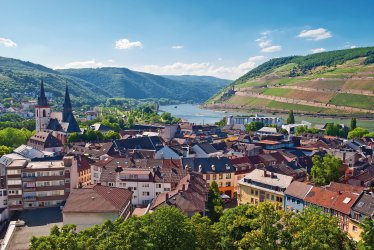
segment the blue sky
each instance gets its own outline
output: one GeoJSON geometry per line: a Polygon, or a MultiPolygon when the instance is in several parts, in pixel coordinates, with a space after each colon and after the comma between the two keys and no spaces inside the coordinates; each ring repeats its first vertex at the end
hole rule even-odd
{"type": "Polygon", "coordinates": [[[332,0],[292,1],[269,0],[265,1],[191,0],[154,0],[144,1],[82,0],[78,1],[68,0],[60,1],[38,0],[0,0],[0,56],[11,57],[42,64],[54,68],[119,66],[159,74],[183,74],[212,75],[231,79],[235,79],[257,65],[271,58],[292,55],[301,55],[322,51],[374,45],[374,1],[365,0],[357,1],[332,0]]]}

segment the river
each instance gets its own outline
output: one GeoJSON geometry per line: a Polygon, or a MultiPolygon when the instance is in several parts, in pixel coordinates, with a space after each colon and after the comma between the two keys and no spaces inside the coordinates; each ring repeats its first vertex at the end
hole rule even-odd
{"type": "Polygon", "coordinates": [[[212,110],[202,109],[196,104],[181,104],[179,105],[170,105],[160,106],[160,111],[171,113],[171,115],[196,124],[213,124],[221,119],[226,116],[231,115],[237,115],[241,113],[234,112],[214,111],[212,110]]]}

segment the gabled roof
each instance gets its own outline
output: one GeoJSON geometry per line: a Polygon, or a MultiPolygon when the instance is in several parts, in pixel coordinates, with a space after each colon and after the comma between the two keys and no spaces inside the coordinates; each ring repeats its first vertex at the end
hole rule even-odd
{"type": "Polygon", "coordinates": [[[234,167],[230,162],[230,160],[226,157],[212,157],[208,158],[193,158],[193,160],[189,161],[183,161],[184,166],[188,165],[188,167],[191,167],[194,171],[204,173],[228,173],[235,172],[235,168],[234,167]]]}
{"type": "Polygon", "coordinates": [[[163,144],[159,136],[151,136],[149,137],[139,137],[131,138],[120,140],[115,140],[114,142],[114,146],[117,150],[124,151],[131,149],[138,149],[155,150],[157,151],[163,147],[163,144]]]}
{"type": "Polygon", "coordinates": [[[207,154],[211,154],[216,153],[218,152],[216,148],[215,148],[209,143],[201,143],[199,144],[194,145],[198,147],[199,147],[207,154]]]}
{"type": "Polygon", "coordinates": [[[131,200],[132,192],[127,189],[110,187],[103,186],[99,185],[94,185],[96,186],[92,186],[80,189],[73,189],[70,194],[63,209],[63,213],[106,213],[110,212],[117,213],[121,213],[122,211],[131,200]]]}
{"type": "Polygon", "coordinates": [[[180,180],[176,189],[172,191],[166,193],[162,193],[157,196],[154,200],[151,205],[151,210],[157,209],[157,207],[165,205],[174,206],[178,208],[184,212],[203,212],[205,209],[205,204],[208,192],[209,192],[208,186],[206,182],[203,178],[201,174],[197,173],[190,173],[180,180]]]}
{"type": "Polygon", "coordinates": [[[352,208],[352,210],[360,213],[373,219],[374,213],[374,195],[367,194],[365,193],[360,197],[352,208]]]}
{"type": "Polygon", "coordinates": [[[297,181],[293,181],[287,188],[285,191],[285,194],[288,195],[295,197],[295,198],[304,199],[305,197],[312,188],[314,186],[301,182],[297,181]]]}

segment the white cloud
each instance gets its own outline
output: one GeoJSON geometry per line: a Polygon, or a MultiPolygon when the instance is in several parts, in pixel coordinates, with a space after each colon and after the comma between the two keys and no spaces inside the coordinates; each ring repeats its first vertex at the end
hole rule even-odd
{"type": "Polygon", "coordinates": [[[124,39],[117,40],[115,43],[115,48],[118,49],[129,49],[138,47],[141,48],[143,47],[143,44],[139,41],[131,42],[127,39],[124,38],[124,39]]]}
{"type": "Polygon", "coordinates": [[[298,37],[302,38],[306,38],[310,40],[315,40],[315,41],[331,38],[332,36],[331,32],[330,32],[323,28],[317,28],[319,29],[303,30],[299,33],[298,37]]]}
{"type": "Polygon", "coordinates": [[[266,31],[261,33],[262,36],[259,38],[255,40],[260,48],[261,48],[261,52],[270,53],[274,52],[281,51],[282,47],[279,45],[272,45],[272,40],[268,39],[268,35],[272,32],[270,31],[266,31]]]}
{"type": "Polygon", "coordinates": [[[93,59],[94,60],[82,61],[77,61],[68,63],[63,66],[59,66],[54,68],[56,69],[60,69],[77,68],[98,68],[106,66],[101,62],[97,62],[97,61],[93,59]]]}
{"type": "Polygon", "coordinates": [[[261,49],[261,52],[270,53],[274,52],[281,51],[282,47],[281,49],[281,46],[277,46],[273,45],[275,46],[264,47],[266,48],[261,49]]]}
{"type": "Polygon", "coordinates": [[[323,48],[317,48],[315,49],[311,49],[311,52],[314,53],[319,53],[324,52],[327,50],[323,48]]]}
{"type": "Polygon", "coordinates": [[[0,38],[0,44],[5,46],[6,47],[16,47],[17,45],[15,42],[9,39],[4,38],[0,38]]]}
{"type": "Polygon", "coordinates": [[[230,79],[235,79],[242,75],[246,73],[257,66],[267,58],[264,56],[256,56],[248,58],[248,60],[236,66],[229,67],[225,66],[217,66],[210,63],[205,62],[199,63],[187,63],[177,62],[173,64],[165,65],[147,65],[136,68],[136,70],[141,71],[147,72],[160,75],[202,75],[213,76],[230,79]]]}
{"type": "Polygon", "coordinates": [[[352,45],[352,46],[349,47],[351,48],[357,48],[357,46],[356,45],[352,45]]]}
{"type": "Polygon", "coordinates": [[[185,47],[181,45],[174,45],[170,48],[175,49],[182,49],[185,47]]]}
{"type": "Polygon", "coordinates": [[[115,60],[111,59],[106,60],[110,63],[114,63],[114,61],[115,60]]]}

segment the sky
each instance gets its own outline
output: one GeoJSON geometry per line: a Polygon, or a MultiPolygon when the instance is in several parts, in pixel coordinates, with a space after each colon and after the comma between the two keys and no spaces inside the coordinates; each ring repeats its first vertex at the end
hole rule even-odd
{"type": "Polygon", "coordinates": [[[293,55],[303,55],[332,50],[370,46],[374,46],[374,1],[368,0],[353,1],[339,0],[265,0],[139,0],[133,1],[121,0],[67,0],[61,1],[39,0],[0,0],[0,56],[20,59],[44,65],[53,68],[75,68],[124,67],[134,70],[164,75],[208,75],[230,79],[235,79],[262,63],[272,58],[293,55]]]}

